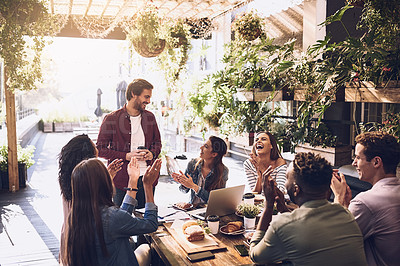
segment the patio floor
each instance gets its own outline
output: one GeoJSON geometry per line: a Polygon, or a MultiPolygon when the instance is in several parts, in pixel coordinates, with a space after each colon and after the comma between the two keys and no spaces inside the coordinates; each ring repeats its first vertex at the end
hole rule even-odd
{"type": "MultiPolygon", "coordinates": [[[[27,187],[20,189],[17,193],[12,193],[5,190],[0,191],[0,265],[58,265],[59,243],[62,220],[62,209],[60,191],[57,178],[58,166],[57,156],[63,146],[73,137],[75,133],[45,133],[39,132],[31,142],[36,148],[34,159],[36,163],[28,171],[28,178],[27,187]]],[[[187,201],[189,194],[178,193],[178,185],[168,175],[162,175],[156,189],[155,200],[157,205],[164,206],[180,201],[187,201]]],[[[245,183],[245,177],[242,168],[242,162],[228,157],[223,160],[230,170],[229,178],[227,186],[233,186],[245,183]]],[[[198,150],[191,153],[185,153],[188,160],[178,162],[184,169],[189,159],[198,156],[198,150]]],[[[166,174],[165,165],[161,172],[166,174]]]]}

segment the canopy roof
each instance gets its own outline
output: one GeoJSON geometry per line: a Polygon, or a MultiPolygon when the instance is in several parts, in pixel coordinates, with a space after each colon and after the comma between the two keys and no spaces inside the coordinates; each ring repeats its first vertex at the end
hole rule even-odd
{"type": "Polygon", "coordinates": [[[207,17],[212,18],[230,9],[252,1],[253,0],[155,0],[151,1],[147,0],[49,0],[49,11],[53,14],[57,14],[83,16],[118,17],[132,17],[140,10],[144,8],[148,3],[158,8],[159,13],[162,17],[179,18],[200,18],[207,17]]]}

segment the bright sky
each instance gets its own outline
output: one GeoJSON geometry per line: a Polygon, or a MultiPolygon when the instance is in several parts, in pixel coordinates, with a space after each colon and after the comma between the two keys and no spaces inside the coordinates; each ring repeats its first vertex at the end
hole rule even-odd
{"type": "Polygon", "coordinates": [[[63,38],[57,37],[47,49],[54,65],[57,75],[56,77],[59,89],[64,97],[68,98],[76,104],[78,103],[86,105],[91,109],[96,108],[97,89],[99,88],[103,91],[102,100],[102,107],[116,108],[116,97],[115,90],[119,82],[123,78],[120,74],[120,66],[127,64],[128,57],[128,52],[124,47],[125,41],[75,38],[63,38]]]}

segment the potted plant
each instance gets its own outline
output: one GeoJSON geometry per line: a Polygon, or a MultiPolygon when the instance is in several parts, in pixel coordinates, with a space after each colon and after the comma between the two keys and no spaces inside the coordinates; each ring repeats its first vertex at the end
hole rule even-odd
{"type": "Polygon", "coordinates": [[[165,22],[161,30],[162,37],[165,38],[166,44],[166,51],[157,57],[157,63],[160,69],[164,72],[164,76],[167,83],[168,89],[168,95],[172,92],[177,90],[177,83],[181,77],[181,73],[185,70],[188,57],[188,53],[191,46],[190,41],[190,36],[189,27],[182,18],[177,20],[172,20],[165,22]]]}
{"type": "Polygon", "coordinates": [[[255,13],[253,12],[249,12],[235,18],[233,26],[233,30],[235,31],[235,37],[246,40],[247,41],[252,41],[256,39],[262,35],[263,34],[262,19],[262,18],[255,13]]]}
{"type": "Polygon", "coordinates": [[[258,205],[242,203],[243,204],[238,205],[237,210],[237,212],[243,215],[244,219],[244,225],[245,229],[254,229],[255,225],[256,218],[258,214],[259,214],[261,210],[259,206],[258,205]]]}
{"type": "MultiPolygon", "coordinates": [[[[330,162],[334,166],[340,166],[352,163],[351,162],[351,155],[352,149],[350,145],[343,145],[337,141],[337,137],[332,134],[329,129],[325,124],[321,122],[318,126],[314,127],[311,126],[305,130],[303,135],[301,135],[297,145],[295,148],[296,153],[301,152],[313,152],[322,156],[330,162]]],[[[294,129],[290,129],[290,131],[295,132],[294,129]]]]}
{"type": "MultiPolygon", "coordinates": [[[[27,168],[31,167],[34,163],[33,157],[34,153],[35,147],[31,145],[26,146],[28,147],[23,148],[18,144],[17,149],[18,166],[19,178],[19,187],[26,187],[27,172],[27,168]]],[[[0,145],[0,171],[2,187],[4,189],[9,189],[8,162],[8,145],[0,145]]]]}
{"type": "Polygon", "coordinates": [[[187,19],[186,18],[185,23],[190,26],[190,30],[191,36],[194,39],[207,39],[211,37],[212,22],[209,18],[205,17],[204,18],[194,19],[187,19]]]}
{"type": "Polygon", "coordinates": [[[131,42],[134,48],[137,53],[144,57],[153,57],[157,56],[163,52],[166,43],[165,40],[161,39],[160,24],[160,19],[158,14],[158,10],[152,5],[148,5],[142,10],[138,13],[132,23],[126,26],[125,30],[127,33],[127,37],[131,42]]]}

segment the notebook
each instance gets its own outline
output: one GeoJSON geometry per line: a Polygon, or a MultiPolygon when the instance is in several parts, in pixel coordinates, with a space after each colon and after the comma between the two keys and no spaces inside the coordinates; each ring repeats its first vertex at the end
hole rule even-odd
{"type": "Polygon", "coordinates": [[[210,193],[208,202],[207,207],[193,210],[186,213],[198,219],[204,220],[210,215],[214,215],[223,216],[235,213],[237,205],[241,204],[243,193],[244,193],[245,185],[241,185],[239,186],[231,187],[214,190],[213,189],[210,193]]]}

